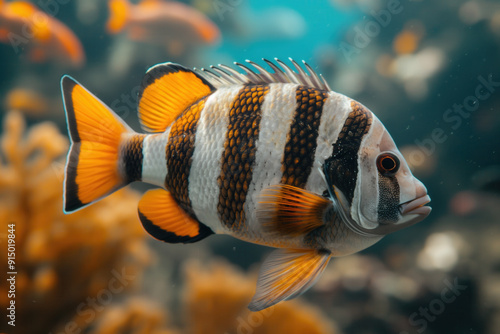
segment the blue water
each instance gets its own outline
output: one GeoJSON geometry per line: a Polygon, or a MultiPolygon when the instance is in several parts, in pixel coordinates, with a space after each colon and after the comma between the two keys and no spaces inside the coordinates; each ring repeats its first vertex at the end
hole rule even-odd
{"type": "MultiPolygon", "coordinates": [[[[327,0],[309,1],[294,0],[290,1],[282,0],[260,0],[247,2],[239,1],[233,1],[239,3],[235,8],[235,12],[226,12],[225,15],[232,15],[239,10],[244,13],[247,9],[256,14],[262,13],[269,9],[284,8],[292,8],[305,20],[305,31],[303,35],[294,39],[251,40],[246,43],[233,38],[224,38],[221,46],[212,51],[225,54],[240,62],[246,59],[258,61],[263,58],[270,59],[278,58],[284,60],[290,57],[298,61],[305,60],[312,66],[316,66],[314,56],[318,46],[327,45],[338,45],[343,38],[348,27],[360,20],[363,14],[357,7],[352,7],[339,9],[335,7],[327,0]]],[[[217,22],[218,16],[213,18],[217,22]]],[[[274,33],[270,30],[269,34],[274,33]]]]}

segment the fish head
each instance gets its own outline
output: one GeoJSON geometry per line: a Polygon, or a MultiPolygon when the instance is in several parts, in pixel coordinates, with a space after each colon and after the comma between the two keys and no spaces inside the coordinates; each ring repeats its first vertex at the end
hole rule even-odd
{"type": "Polygon", "coordinates": [[[344,221],[354,231],[367,236],[377,236],[386,235],[417,223],[421,221],[429,215],[431,208],[425,205],[431,201],[426,188],[418,179],[414,177],[405,159],[397,147],[390,134],[376,116],[367,110],[366,116],[370,118],[368,122],[369,126],[363,130],[364,134],[357,144],[353,144],[347,141],[340,141],[336,149],[341,153],[337,155],[337,159],[330,159],[325,162],[324,171],[331,195],[344,221]]]}

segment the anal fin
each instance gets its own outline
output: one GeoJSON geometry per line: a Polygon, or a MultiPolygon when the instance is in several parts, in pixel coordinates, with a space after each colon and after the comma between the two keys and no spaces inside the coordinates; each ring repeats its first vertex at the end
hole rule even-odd
{"type": "Polygon", "coordinates": [[[296,297],[308,290],[318,279],[326,267],[331,257],[331,253],[326,250],[279,249],[272,252],[264,262],[259,275],[256,292],[251,302],[248,307],[251,311],[259,311],[269,307],[281,301],[291,299],[296,297]]]}
{"type": "Polygon", "coordinates": [[[201,240],[210,235],[213,234],[212,230],[205,225],[197,221],[184,211],[177,203],[170,193],[162,188],[148,191],[144,194],[139,203],[138,209],[139,217],[144,228],[155,239],[170,243],[192,243],[201,240]]]}

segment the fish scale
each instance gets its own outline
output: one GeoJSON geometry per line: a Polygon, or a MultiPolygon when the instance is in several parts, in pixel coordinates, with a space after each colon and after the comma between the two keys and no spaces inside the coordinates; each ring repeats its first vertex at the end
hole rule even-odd
{"type": "Polygon", "coordinates": [[[170,190],[171,194],[177,201],[182,208],[192,215],[195,213],[192,210],[188,189],[189,185],[189,177],[194,147],[197,124],[201,111],[204,107],[205,99],[202,99],[191,106],[176,119],[171,127],[169,137],[166,148],[166,155],[167,175],[165,181],[165,187],[170,190]]]}
{"type": "Polygon", "coordinates": [[[413,177],[406,162],[380,120],[362,104],[332,90],[305,64],[308,73],[292,60],[296,72],[277,59],[277,65],[266,60],[274,72],[268,72],[254,62],[249,62],[259,73],[241,64],[236,65],[247,73],[242,74],[224,65],[207,70],[191,70],[174,63],[158,64],[149,69],[139,92],[139,118],[144,130],[153,133],[137,134],[97,98],[68,76],[62,77],[62,86],[71,144],[66,168],[64,202],[67,213],[94,202],[133,181],[148,182],[159,187],[145,193],[138,205],[139,218],[145,230],[156,239],[170,243],[195,243],[213,234],[228,234],[242,240],[278,248],[264,261],[249,310],[258,311],[305,292],[318,279],[332,257],[351,254],[373,245],[386,235],[419,222],[431,212],[425,204],[431,201],[423,184],[413,177]],[[99,126],[103,130],[100,136],[94,132],[99,126]]]}
{"type": "Polygon", "coordinates": [[[221,158],[221,173],[217,181],[220,188],[219,202],[217,207],[222,223],[228,228],[236,231],[241,230],[246,222],[246,218],[244,207],[249,186],[252,179],[253,166],[255,161],[255,143],[259,137],[259,131],[261,116],[260,106],[269,90],[268,86],[257,85],[243,87],[230,108],[229,114],[228,133],[224,146],[224,152],[221,158]],[[240,187],[236,187],[239,183],[240,187]]]}
{"type": "Polygon", "coordinates": [[[313,165],[316,148],[316,143],[319,132],[319,127],[323,106],[327,96],[326,92],[303,86],[298,86],[296,93],[296,108],[294,120],[290,126],[290,130],[285,148],[285,155],[283,163],[283,174],[281,183],[303,188],[305,185],[309,176],[313,165]]]}

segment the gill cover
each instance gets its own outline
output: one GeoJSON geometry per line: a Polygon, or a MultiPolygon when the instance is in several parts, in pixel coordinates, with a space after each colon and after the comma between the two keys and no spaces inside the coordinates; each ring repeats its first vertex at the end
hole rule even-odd
{"type": "Polygon", "coordinates": [[[419,222],[431,212],[429,207],[417,210],[403,210],[404,207],[415,209],[424,205],[430,201],[425,188],[422,183],[413,176],[404,158],[399,151],[390,135],[375,115],[365,107],[356,101],[352,101],[350,112],[334,146],[332,156],[326,160],[323,169],[330,192],[336,203],[337,210],[351,229],[360,234],[368,236],[386,235],[419,222]]]}

